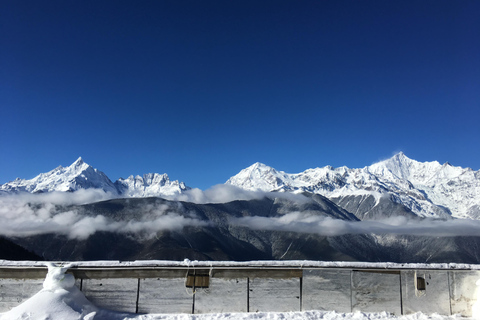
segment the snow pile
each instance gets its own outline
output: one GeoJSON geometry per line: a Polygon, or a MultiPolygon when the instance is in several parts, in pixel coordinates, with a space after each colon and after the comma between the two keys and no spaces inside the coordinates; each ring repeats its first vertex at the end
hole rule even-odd
{"type": "Polygon", "coordinates": [[[93,319],[99,309],[89,302],[81,292],[75,285],[75,280],[72,274],[65,274],[70,265],[59,267],[53,264],[48,264],[48,273],[43,285],[43,289],[23,303],[1,316],[1,320],[29,319],[34,320],[42,320],[46,319],[53,320],[86,319],[93,319]]]}

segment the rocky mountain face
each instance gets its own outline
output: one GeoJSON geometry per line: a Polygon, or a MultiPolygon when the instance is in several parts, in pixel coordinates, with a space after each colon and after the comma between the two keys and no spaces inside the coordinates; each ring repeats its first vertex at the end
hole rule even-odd
{"type": "Polygon", "coordinates": [[[309,192],[322,195],[330,199],[348,211],[353,212],[359,219],[371,219],[392,215],[409,215],[413,214],[422,217],[428,217],[448,219],[452,217],[476,219],[480,217],[480,172],[467,168],[455,167],[447,163],[442,165],[435,161],[422,163],[408,158],[402,152],[389,159],[360,169],[352,169],[345,167],[335,168],[328,166],[321,168],[310,169],[297,174],[289,174],[282,171],[278,171],[261,163],[257,163],[243,170],[229,179],[226,183],[248,190],[295,192],[309,192]]]}
{"type": "Polygon", "coordinates": [[[49,172],[40,174],[33,179],[27,180],[18,178],[11,182],[6,183],[0,186],[0,190],[5,193],[18,192],[43,193],[46,192],[70,192],[82,189],[101,189],[116,196],[125,197],[170,196],[177,194],[189,189],[183,182],[175,181],[170,181],[167,174],[148,173],[142,176],[131,176],[126,179],[120,178],[114,183],[102,172],[85,163],[82,158],[78,158],[73,164],[65,168],[60,166],[49,172]]]}

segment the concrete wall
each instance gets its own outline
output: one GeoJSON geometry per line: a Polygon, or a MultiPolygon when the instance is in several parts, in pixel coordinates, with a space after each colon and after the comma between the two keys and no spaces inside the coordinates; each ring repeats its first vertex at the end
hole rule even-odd
{"type": "Polygon", "coordinates": [[[398,315],[402,315],[402,303],[400,289],[400,272],[386,272],[370,271],[352,271],[352,311],[375,312],[386,311],[398,315]]]}
{"type": "Polygon", "coordinates": [[[449,271],[450,298],[452,314],[461,314],[468,317],[473,317],[472,311],[477,300],[480,295],[480,292],[476,291],[480,289],[475,283],[480,279],[480,271],[459,271],[453,272],[449,271]]]}
{"type": "MultiPolygon", "coordinates": [[[[471,317],[473,305],[476,301],[476,281],[480,279],[480,271],[463,270],[360,270],[341,268],[270,269],[266,268],[224,269],[215,268],[207,269],[126,268],[122,269],[84,269],[70,269],[75,276],[77,285],[89,300],[100,307],[119,311],[135,313],[202,313],[279,311],[332,310],[339,312],[374,312],[385,311],[399,315],[418,312],[437,313],[445,315],[456,314],[471,317]]],[[[42,289],[42,284],[47,270],[32,270],[25,272],[0,269],[0,312],[4,312],[21,303],[42,289]]]]}
{"type": "Polygon", "coordinates": [[[352,270],[332,269],[307,269],[303,271],[302,296],[302,310],[321,310],[330,311],[334,310],[338,312],[352,312],[351,300],[352,296],[351,279],[352,270]]]}

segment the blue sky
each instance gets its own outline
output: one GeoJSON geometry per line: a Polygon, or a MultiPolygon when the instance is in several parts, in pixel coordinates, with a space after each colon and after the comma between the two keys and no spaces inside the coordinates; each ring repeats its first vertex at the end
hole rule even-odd
{"type": "Polygon", "coordinates": [[[324,165],[363,167],[402,151],[411,158],[421,161],[448,161],[454,165],[480,170],[480,1],[249,1],[31,1],[0,2],[0,184],[19,177],[28,179],[61,165],[69,165],[80,156],[88,163],[104,172],[112,179],[151,172],[168,173],[171,179],[184,181],[187,185],[204,189],[223,182],[242,169],[258,161],[290,173],[324,165]]]}

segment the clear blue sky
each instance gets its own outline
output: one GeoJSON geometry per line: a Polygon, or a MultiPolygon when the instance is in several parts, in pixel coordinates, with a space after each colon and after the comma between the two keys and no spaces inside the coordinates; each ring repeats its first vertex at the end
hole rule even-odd
{"type": "Polygon", "coordinates": [[[480,170],[480,1],[326,1],[281,0],[201,1],[196,0],[140,1],[11,1],[0,2],[0,184],[19,177],[28,179],[61,165],[69,165],[80,156],[88,163],[104,172],[112,179],[151,172],[168,173],[171,179],[184,181],[187,185],[203,189],[226,180],[240,170],[258,161],[290,173],[324,165],[362,167],[402,151],[411,158],[421,161],[448,161],[455,165],[480,170]]]}

